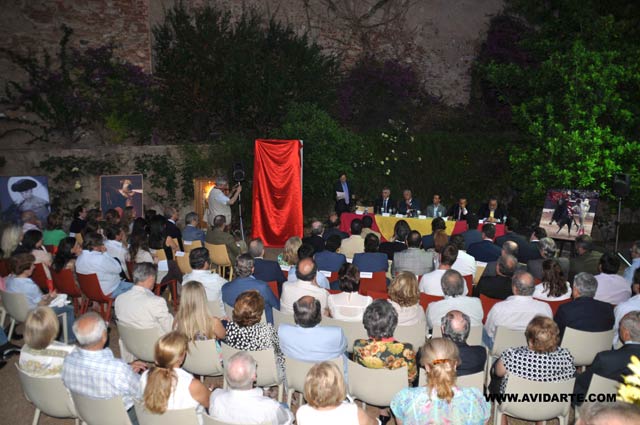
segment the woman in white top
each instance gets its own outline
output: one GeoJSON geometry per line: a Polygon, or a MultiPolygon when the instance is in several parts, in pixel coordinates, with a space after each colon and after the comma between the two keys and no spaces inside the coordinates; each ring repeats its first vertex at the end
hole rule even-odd
{"type": "Polygon", "coordinates": [[[570,285],[566,278],[558,261],[554,258],[548,258],[543,261],[542,266],[543,274],[542,279],[542,283],[536,285],[534,292],[533,297],[537,299],[549,301],[562,301],[570,298],[572,293],[570,285]]]}
{"type": "Polygon", "coordinates": [[[397,274],[391,283],[388,289],[389,301],[392,305],[398,314],[398,326],[408,326],[426,322],[426,318],[425,313],[420,304],[420,294],[417,277],[411,272],[405,271],[397,274]]]}
{"type": "Polygon", "coordinates": [[[155,345],[155,366],[143,374],[141,378],[141,389],[144,406],[150,413],[161,414],[168,410],[194,408],[200,417],[209,404],[210,391],[199,380],[194,378],[191,374],[180,368],[185,359],[189,341],[185,335],[177,331],[172,331],[159,339],[155,345]]]}
{"type": "Polygon", "coordinates": [[[339,287],[342,292],[338,294],[333,294],[329,295],[327,304],[332,318],[344,321],[361,321],[366,307],[373,302],[371,296],[363,296],[358,293],[359,287],[359,270],[357,266],[346,262],[341,268],[340,272],[339,287]]]}
{"type": "Polygon", "coordinates": [[[379,422],[368,415],[364,410],[353,403],[344,402],[346,395],[346,391],[342,372],[333,362],[323,362],[313,366],[307,374],[304,387],[304,397],[308,403],[299,408],[296,414],[297,425],[324,425],[329,424],[352,425],[374,425],[379,422]]]}

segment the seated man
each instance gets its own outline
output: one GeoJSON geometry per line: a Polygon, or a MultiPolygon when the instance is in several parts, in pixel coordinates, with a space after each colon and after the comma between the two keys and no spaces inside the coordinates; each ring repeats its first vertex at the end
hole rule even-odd
{"type": "Polygon", "coordinates": [[[238,255],[242,252],[240,245],[231,234],[225,231],[226,223],[226,219],[224,215],[219,215],[214,218],[212,229],[206,233],[205,242],[216,245],[226,245],[227,253],[232,264],[234,264],[238,255]]]}
{"type": "MultiPolygon", "coordinates": [[[[155,295],[152,291],[156,283],[157,267],[152,263],[137,263],[134,268],[133,273],[134,288],[118,297],[115,302],[115,313],[119,322],[132,327],[140,329],[158,328],[162,334],[166,334],[172,330],[174,319],[168,309],[167,303],[164,298],[155,295]]],[[[135,360],[129,353],[120,338],[119,341],[122,358],[128,361],[135,360]]]]}
{"type": "MultiPolygon", "coordinates": [[[[616,330],[616,334],[614,338],[614,346],[618,341],[618,327],[621,320],[623,316],[632,311],[640,311],[640,269],[635,269],[633,281],[632,290],[633,296],[626,301],[621,303],[616,306],[614,312],[615,320],[614,329],[616,330]]],[[[607,305],[611,306],[610,304],[606,303],[607,305]]]]}
{"type": "Polygon", "coordinates": [[[205,240],[205,234],[203,230],[198,227],[199,222],[199,218],[198,214],[194,212],[191,212],[186,215],[185,220],[186,225],[182,232],[182,235],[184,242],[201,241],[203,247],[204,246],[205,240]]]}
{"type": "Polygon", "coordinates": [[[268,323],[273,324],[273,316],[272,309],[280,309],[280,302],[266,282],[257,279],[253,276],[254,270],[254,261],[250,254],[241,254],[237,259],[235,269],[236,278],[222,286],[222,299],[224,303],[230,306],[234,306],[237,298],[240,294],[248,290],[257,290],[264,299],[265,303],[265,315],[268,323]]]}
{"type": "Polygon", "coordinates": [[[629,284],[632,284],[635,271],[640,269],[640,240],[636,240],[633,244],[630,250],[632,261],[630,266],[626,268],[623,275],[629,284]]]}
{"type": "Polygon", "coordinates": [[[482,206],[479,211],[478,214],[479,219],[487,222],[494,223],[499,223],[503,222],[506,218],[506,210],[502,206],[498,205],[498,201],[496,197],[492,196],[485,205],[482,206]]]}
{"type": "Polygon", "coordinates": [[[503,255],[499,258],[495,268],[495,276],[487,276],[483,275],[474,288],[473,295],[478,297],[482,294],[490,298],[505,299],[513,295],[512,288],[512,278],[517,268],[517,260],[513,255],[503,255]]]}
{"type": "Polygon", "coordinates": [[[314,258],[319,270],[334,272],[337,272],[343,264],[347,262],[344,254],[336,253],[336,251],[340,246],[342,239],[337,235],[333,235],[326,240],[325,250],[315,253],[314,258]]]}
{"type": "Polygon", "coordinates": [[[426,208],[426,216],[431,218],[446,217],[446,209],[441,203],[441,199],[439,194],[433,194],[433,203],[426,208]]]}
{"type": "Polygon", "coordinates": [[[324,226],[321,221],[316,220],[312,222],[311,227],[310,235],[302,239],[302,242],[311,245],[316,253],[324,250],[325,246],[325,240],[323,237],[324,230],[324,226]]]}
{"type": "Polygon", "coordinates": [[[535,282],[533,276],[526,272],[521,271],[514,274],[512,281],[512,291],[514,295],[510,296],[504,301],[499,302],[494,305],[489,312],[486,321],[483,334],[483,342],[486,347],[491,348],[495,337],[498,326],[502,326],[514,330],[524,331],[531,320],[538,315],[549,317],[553,317],[551,309],[547,303],[536,300],[532,297],[535,289],[535,282]]]}
{"type": "Polygon", "coordinates": [[[374,233],[368,233],[364,239],[365,247],[365,253],[359,253],[354,255],[353,264],[357,266],[360,272],[369,272],[373,273],[382,271],[387,272],[389,267],[387,254],[378,252],[379,246],[379,237],[374,233]]]}
{"type": "Polygon", "coordinates": [[[132,283],[124,281],[120,278],[121,266],[114,258],[108,255],[101,235],[96,232],[91,232],[84,235],[83,247],[83,251],[77,259],[75,267],[78,274],[96,274],[102,291],[106,295],[115,298],[133,287],[132,283]]]}
{"type": "Polygon", "coordinates": [[[460,234],[463,236],[465,243],[465,249],[468,254],[469,247],[474,244],[483,240],[483,233],[477,230],[479,223],[478,217],[473,213],[469,213],[466,217],[467,226],[467,230],[460,234]]]}
{"type": "Polygon", "coordinates": [[[539,279],[542,280],[543,276],[543,267],[542,265],[545,260],[549,258],[554,258],[559,264],[563,272],[564,276],[568,276],[569,274],[570,263],[568,258],[560,257],[556,256],[558,251],[554,239],[548,237],[544,237],[537,242],[536,244],[539,251],[539,258],[535,259],[529,260],[527,264],[527,271],[533,275],[535,279],[539,279]]]}
{"type": "Polygon", "coordinates": [[[364,240],[361,235],[362,229],[362,221],[359,219],[353,219],[350,226],[351,231],[351,235],[347,238],[342,240],[339,252],[343,254],[348,258],[352,258],[356,253],[360,253],[364,252],[364,240]]]}
{"type": "Polygon", "coordinates": [[[460,357],[460,364],[458,364],[456,371],[458,376],[462,376],[474,374],[484,370],[487,354],[486,349],[482,346],[468,346],[467,339],[469,335],[471,326],[469,317],[463,312],[456,310],[452,310],[441,317],[441,328],[443,337],[451,339],[455,343],[458,348],[460,357]]]}
{"type": "MultiPolygon", "coordinates": [[[[509,240],[502,243],[501,253],[501,257],[508,255],[517,258],[518,254],[519,248],[516,242],[509,240]]],[[[498,260],[487,263],[487,264],[483,272],[482,277],[487,277],[496,276],[496,269],[498,260]]],[[[518,263],[517,268],[527,271],[527,265],[518,263]]]]}
{"type": "Polygon", "coordinates": [[[20,217],[23,224],[22,229],[23,234],[30,230],[41,230],[42,224],[33,210],[27,210],[22,212],[20,217]]]}
{"type": "Polygon", "coordinates": [[[109,348],[104,348],[108,338],[106,325],[101,316],[94,312],[89,312],[78,319],[74,325],[74,333],[78,341],[79,346],[65,357],[62,369],[62,379],[65,386],[69,391],[88,397],[98,399],[108,399],[116,397],[121,397],[130,419],[134,425],[138,423],[133,405],[135,399],[140,396],[140,378],[137,373],[146,369],[146,365],[142,362],[138,361],[128,364],[122,360],[115,357],[109,348]]]}
{"type": "Polygon", "coordinates": [[[317,270],[316,264],[310,257],[299,261],[297,265],[295,274],[298,280],[294,282],[284,282],[281,298],[280,311],[287,314],[292,314],[294,311],[294,303],[300,298],[306,295],[314,297],[319,301],[322,307],[322,312],[324,312],[328,301],[328,292],[316,284],[317,270]]]}
{"type": "Polygon", "coordinates": [[[395,253],[406,250],[407,249],[406,240],[411,230],[408,224],[405,220],[399,220],[394,227],[394,234],[391,241],[388,241],[380,244],[379,248],[379,252],[387,254],[389,260],[393,261],[395,253]]]}
{"type": "Polygon", "coordinates": [[[278,332],[280,347],[284,355],[301,361],[312,362],[319,362],[343,356],[345,371],[347,364],[346,350],[348,345],[342,328],[333,326],[318,326],[322,318],[322,310],[321,303],[312,296],[303,296],[296,300],[293,306],[293,312],[296,325],[284,324],[280,325],[278,332]]]}
{"type": "Polygon", "coordinates": [[[441,279],[441,287],[446,299],[439,301],[430,303],[427,308],[426,312],[428,329],[432,329],[440,324],[443,317],[452,310],[458,310],[464,313],[470,323],[469,326],[482,326],[483,310],[479,298],[463,296],[466,283],[460,273],[454,270],[446,270],[441,279]]]}
{"type": "Polygon", "coordinates": [[[107,254],[119,261],[121,268],[124,276],[128,276],[127,266],[126,262],[129,257],[128,250],[126,246],[126,238],[127,238],[125,229],[120,225],[112,225],[114,224],[105,226],[104,233],[107,239],[104,243],[107,254]]]}
{"type": "Polygon", "coordinates": [[[347,233],[343,232],[339,229],[340,227],[340,219],[338,215],[334,213],[330,214],[326,223],[325,230],[322,235],[324,240],[327,241],[330,236],[334,235],[338,235],[342,239],[348,238],[349,236],[347,233]]]}
{"type": "Polygon", "coordinates": [[[505,242],[512,241],[516,243],[518,247],[518,253],[517,257],[519,262],[526,264],[530,260],[540,258],[540,255],[536,247],[532,244],[523,236],[517,233],[516,230],[519,226],[519,222],[515,216],[509,216],[505,223],[505,235],[496,238],[495,242],[498,246],[502,247],[505,242]]]}
{"type": "Polygon", "coordinates": [[[398,210],[397,210],[399,214],[408,215],[416,215],[421,208],[420,206],[420,202],[412,197],[412,191],[406,188],[403,192],[403,199],[399,202],[398,206],[398,210]]]}
{"type": "Polygon", "coordinates": [[[373,220],[371,216],[367,215],[366,215],[362,217],[362,225],[363,227],[361,233],[361,237],[365,239],[368,234],[373,234],[377,236],[379,241],[382,235],[378,232],[374,231],[372,228],[373,224],[373,220]]]}
{"type": "Polygon", "coordinates": [[[477,265],[474,257],[473,257],[466,252],[464,248],[465,247],[464,238],[460,233],[456,235],[452,235],[449,240],[449,243],[458,248],[458,254],[457,258],[455,262],[451,268],[459,272],[463,276],[471,275],[475,277],[477,270],[477,265]]]}
{"type": "Polygon", "coordinates": [[[388,186],[384,186],[381,192],[381,197],[376,199],[374,202],[374,214],[392,213],[390,212],[397,207],[396,201],[390,197],[391,191],[388,186]]]}
{"type": "Polygon", "coordinates": [[[490,223],[485,223],[482,228],[483,241],[477,242],[469,246],[468,251],[469,255],[472,255],[477,261],[486,262],[496,261],[501,256],[501,248],[494,244],[493,241],[496,231],[495,225],[490,223]]]}
{"type": "MultiPolygon", "coordinates": [[[[314,254],[313,247],[307,244],[303,244],[297,249],[298,262],[304,259],[309,258],[313,259],[314,254]]],[[[318,273],[315,280],[318,286],[325,289],[330,289],[330,283],[327,277],[322,273],[318,273]]],[[[287,282],[294,282],[298,280],[296,274],[296,266],[291,266],[288,273],[287,282]]],[[[279,290],[281,294],[282,288],[280,285],[279,290]]]]}
{"type": "MultiPolygon", "coordinates": [[[[469,213],[469,205],[468,207],[466,196],[460,196],[457,204],[451,206],[447,212],[446,215],[451,219],[458,221],[462,220],[466,220],[469,213]]],[[[477,228],[477,222],[476,225],[477,228]]]]}
{"type": "Polygon", "coordinates": [[[559,335],[562,340],[565,328],[568,327],[578,330],[590,332],[602,332],[611,329],[614,325],[614,321],[613,306],[608,303],[596,300],[593,298],[597,290],[598,284],[597,280],[590,274],[582,272],[575,276],[573,283],[572,295],[573,301],[560,305],[555,315],[554,319],[559,328],[560,333],[559,335]]]}
{"type": "Polygon", "coordinates": [[[586,394],[593,375],[596,374],[603,377],[623,383],[623,376],[634,375],[628,366],[631,361],[632,356],[640,357],[640,311],[633,311],[626,314],[620,322],[620,328],[619,330],[620,340],[624,345],[618,349],[600,352],[596,356],[591,366],[586,369],[584,373],[577,375],[574,389],[574,393],[579,394],[586,394]]]}
{"type": "Polygon", "coordinates": [[[598,283],[598,287],[594,299],[606,302],[617,305],[626,301],[631,297],[631,285],[622,276],[617,274],[620,267],[620,261],[616,254],[609,252],[605,252],[601,257],[599,263],[599,274],[594,276],[598,283]]]}
{"type": "Polygon", "coordinates": [[[191,250],[189,254],[189,262],[192,269],[191,273],[184,275],[182,281],[182,285],[190,281],[197,281],[202,284],[206,292],[208,301],[219,301],[223,312],[224,310],[221,293],[223,286],[228,282],[216,272],[211,270],[210,254],[207,248],[202,247],[191,250]]]}
{"type": "Polygon", "coordinates": [[[282,404],[271,398],[263,395],[263,391],[260,387],[253,388],[257,378],[257,364],[251,355],[245,352],[239,352],[230,357],[225,367],[225,379],[228,385],[227,389],[218,388],[213,391],[210,397],[209,413],[214,419],[228,423],[266,423],[282,425],[291,425],[295,418],[291,411],[282,404]]]}
{"type": "Polygon", "coordinates": [[[580,418],[576,421],[575,425],[624,425],[636,423],[640,423],[640,410],[636,404],[632,404],[624,401],[617,401],[613,403],[599,402],[590,402],[584,403],[580,410],[580,418]]]}
{"type": "Polygon", "coordinates": [[[435,247],[434,242],[434,237],[435,233],[439,230],[446,230],[446,223],[444,219],[440,217],[432,219],[431,225],[432,233],[428,235],[422,236],[422,249],[426,250],[431,249],[435,247]]]}
{"type": "Polygon", "coordinates": [[[571,258],[568,276],[569,281],[571,281],[575,275],[581,272],[586,272],[590,274],[595,275],[599,273],[599,263],[602,253],[593,249],[593,242],[591,236],[582,234],[584,235],[577,236],[574,243],[576,256],[571,258]]]}
{"type": "MultiPolygon", "coordinates": [[[[444,296],[442,289],[442,278],[446,271],[450,269],[457,259],[458,251],[456,247],[450,244],[444,248],[442,253],[439,268],[423,275],[419,283],[419,287],[420,291],[429,295],[444,296]]],[[[464,284],[463,293],[466,296],[468,292],[467,286],[464,284]]]]}
{"type": "Polygon", "coordinates": [[[182,233],[178,227],[175,221],[179,219],[178,209],[170,206],[165,208],[164,215],[167,220],[165,230],[165,235],[170,237],[177,241],[179,246],[180,251],[184,251],[184,247],[182,233]]]}
{"type": "Polygon", "coordinates": [[[421,248],[422,237],[418,231],[413,230],[409,234],[406,240],[407,249],[403,251],[395,253],[392,265],[392,271],[394,276],[403,271],[408,271],[413,273],[417,276],[425,275],[434,270],[434,253],[431,251],[426,251],[421,248]]]}
{"type": "Polygon", "coordinates": [[[277,281],[279,288],[286,279],[277,261],[269,260],[264,259],[265,249],[264,244],[260,238],[250,240],[248,247],[248,252],[254,260],[254,269],[253,276],[257,279],[266,282],[277,281]]]}

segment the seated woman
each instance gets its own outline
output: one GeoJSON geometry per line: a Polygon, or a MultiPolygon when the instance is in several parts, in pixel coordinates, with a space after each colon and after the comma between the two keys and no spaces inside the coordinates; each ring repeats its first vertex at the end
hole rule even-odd
{"type": "Polygon", "coordinates": [[[60,241],[68,235],[62,230],[63,218],[61,214],[57,212],[51,212],[47,218],[47,224],[46,228],[43,233],[43,245],[48,246],[53,246],[57,247],[60,241]]]}
{"type": "Polygon", "coordinates": [[[304,397],[307,403],[299,407],[296,414],[297,425],[323,425],[327,424],[354,425],[374,425],[379,422],[370,416],[360,407],[356,404],[345,401],[346,397],[346,389],[343,377],[343,373],[333,362],[322,362],[313,366],[307,374],[304,387],[304,397]]]}
{"type": "Polygon", "coordinates": [[[175,316],[174,325],[174,329],[186,335],[189,341],[215,339],[222,340],[225,336],[225,329],[220,319],[211,316],[208,309],[206,293],[202,283],[195,281],[189,281],[182,286],[181,298],[178,311],[175,316]]]}
{"type": "Polygon", "coordinates": [[[55,272],[59,272],[65,269],[75,271],[75,263],[77,258],[82,252],[82,248],[81,246],[74,237],[66,237],[59,242],[57,251],[52,264],[52,268],[55,272]]]}
{"type": "Polygon", "coordinates": [[[201,416],[209,406],[209,398],[211,393],[204,384],[180,367],[186,358],[189,341],[185,335],[175,330],[161,337],[156,343],[154,354],[155,365],[150,369],[144,372],[141,377],[140,384],[144,406],[150,412],[156,414],[162,414],[168,410],[174,410],[195,408],[200,420],[201,416]]]}
{"type": "Polygon", "coordinates": [[[571,298],[571,287],[565,276],[561,267],[557,260],[554,258],[547,258],[542,263],[542,282],[536,286],[533,296],[536,299],[552,301],[561,301],[571,298]]]}
{"type": "Polygon", "coordinates": [[[427,387],[406,388],[397,393],[391,403],[391,408],[396,418],[396,424],[403,425],[441,424],[448,423],[453,424],[480,425],[485,424],[491,415],[491,405],[485,399],[481,391],[476,388],[460,388],[455,386],[456,376],[456,368],[460,361],[458,348],[450,339],[434,338],[425,344],[422,350],[421,362],[425,368],[427,376],[427,387]]]}
{"type": "Polygon", "coordinates": [[[143,231],[138,231],[133,233],[130,238],[129,251],[129,258],[135,263],[150,262],[156,264],[159,262],[157,256],[152,255],[151,250],[149,246],[148,235],[143,231]]]}
{"type": "MultiPolygon", "coordinates": [[[[28,253],[14,255],[10,260],[10,265],[12,274],[6,278],[6,290],[9,292],[24,294],[28,305],[29,309],[34,309],[39,306],[47,306],[58,296],[55,290],[44,296],[37,284],[30,278],[35,267],[35,259],[33,255],[28,253]]],[[[60,307],[53,307],[53,311],[57,314],[66,313],[67,319],[67,334],[70,341],[75,341],[73,330],[74,316],[74,310],[72,305],[65,305],[60,307]]]]}
{"type": "Polygon", "coordinates": [[[53,259],[50,253],[47,252],[43,245],[43,235],[41,231],[37,230],[28,230],[24,235],[21,243],[15,250],[13,254],[18,254],[29,253],[33,255],[35,259],[34,264],[43,264],[48,279],[51,279],[49,268],[52,264],[53,259]]]}
{"type": "Polygon", "coordinates": [[[526,329],[525,334],[527,341],[527,346],[509,348],[504,351],[494,366],[490,388],[492,393],[504,393],[509,377],[512,374],[529,380],[546,382],[561,381],[571,379],[575,374],[574,359],[568,350],[559,346],[559,329],[556,323],[550,318],[542,316],[536,316],[529,323],[526,329]]]}
{"type": "Polygon", "coordinates": [[[22,232],[22,227],[17,225],[6,223],[1,223],[2,227],[2,235],[0,238],[0,258],[4,259],[8,259],[20,244],[23,235],[22,232]]]}
{"type": "Polygon", "coordinates": [[[149,222],[149,244],[150,248],[157,251],[160,250],[164,250],[167,260],[173,260],[175,252],[179,250],[178,241],[167,235],[166,229],[167,225],[167,219],[161,215],[155,215],[149,222]]]}
{"type": "MultiPolygon", "coordinates": [[[[434,246],[433,251],[435,252],[434,259],[434,269],[438,268],[440,264],[440,257],[446,245],[448,244],[449,238],[445,230],[439,228],[434,234],[434,246]]],[[[428,250],[431,251],[431,249],[428,250]]]]}
{"type": "Polygon", "coordinates": [[[273,349],[275,354],[278,371],[281,377],[284,377],[284,358],[280,350],[277,332],[271,324],[262,322],[261,320],[264,310],[265,303],[264,299],[257,290],[249,290],[240,294],[236,300],[232,315],[232,321],[222,320],[226,333],[224,342],[231,347],[239,350],[248,351],[259,351],[273,349]]]}
{"type": "Polygon", "coordinates": [[[357,266],[346,262],[341,268],[340,273],[339,288],[342,292],[338,294],[333,294],[329,295],[327,305],[332,318],[345,321],[361,321],[366,308],[374,300],[369,296],[363,296],[358,293],[359,287],[359,271],[357,266]]]}
{"type": "Polygon", "coordinates": [[[298,256],[297,254],[298,250],[302,244],[302,241],[299,237],[295,236],[289,238],[285,243],[284,248],[282,253],[278,255],[277,260],[279,265],[284,266],[295,267],[298,261],[298,256]]]}
{"type": "Polygon", "coordinates": [[[51,308],[44,306],[40,306],[30,311],[27,316],[25,323],[24,338],[24,344],[20,352],[19,363],[19,367],[28,374],[32,376],[55,377],[60,376],[64,359],[74,348],[74,346],[55,341],[59,331],[59,323],[56,314],[51,308]]]}
{"type": "Polygon", "coordinates": [[[388,289],[389,301],[395,310],[398,316],[398,326],[408,326],[426,322],[426,317],[424,311],[419,303],[420,299],[420,292],[417,277],[411,272],[404,271],[397,274],[391,283],[388,289]]]}
{"type": "Polygon", "coordinates": [[[382,271],[387,272],[389,267],[388,258],[387,254],[379,252],[379,237],[373,233],[366,234],[364,241],[364,253],[358,253],[353,256],[353,264],[357,266],[361,272],[370,272],[372,273],[382,271]]]}

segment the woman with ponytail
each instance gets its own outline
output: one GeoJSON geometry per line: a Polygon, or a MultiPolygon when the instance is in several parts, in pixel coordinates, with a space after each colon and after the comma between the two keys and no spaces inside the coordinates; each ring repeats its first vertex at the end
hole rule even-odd
{"type": "Polygon", "coordinates": [[[459,388],[455,386],[456,378],[456,369],[460,361],[458,349],[454,342],[448,339],[434,338],[423,346],[421,359],[427,375],[427,387],[406,388],[397,393],[391,403],[391,408],[396,418],[396,423],[400,425],[415,425],[437,423],[445,423],[471,425],[484,424],[490,417],[490,405],[485,399],[481,391],[476,388],[459,388]]]}
{"type": "Polygon", "coordinates": [[[162,414],[168,410],[195,408],[199,416],[209,407],[210,391],[197,379],[180,367],[186,356],[188,345],[188,338],[180,332],[173,331],[160,338],[155,345],[155,365],[141,376],[141,388],[145,408],[150,412],[156,414],[162,414]]]}

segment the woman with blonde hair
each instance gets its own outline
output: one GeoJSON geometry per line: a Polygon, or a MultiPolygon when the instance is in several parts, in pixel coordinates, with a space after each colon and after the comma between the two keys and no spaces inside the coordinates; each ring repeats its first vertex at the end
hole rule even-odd
{"type": "Polygon", "coordinates": [[[286,241],[283,252],[277,257],[278,263],[282,266],[295,266],[298,261],[298,250],[302,244],[302,241],[299,237],[295,236],[291,237],[286,241]]]}
{"type": "Polygon", "coordinates": [[[185,334],[174,331],[163,336],[156,342],[154,355],[155,365],[141,375],[141,390],[145,408],[150,412],[156,414],[162,414],[169,410],[195,408],[199,416],[209,407],[210,392],[203,383],[181,368],[187,353],[189,341],[185,334]]]}
{"type": "Polygon", "coordinates": [[[455,343],[448,339],[434,338],[423,346],[421,359],[427,375],[427,387],[405,388],[395,395],[391,403],[391,408],[395,416],[397,425],[418,425],[436,423],[446,423],[471,425],[476,424],[485,424],[491,415],[490,404],[485,399],[481,391],[476,388],[459,388],[455,386],[456,376],[456,369],[460,361],[459,352],[455,343]]]}
{"type": "Polygon", "coordinates": [[[326,361],[313,366],[307,374],[304,387],[304,397],[307,403],[299,408],[296,414],[297,425],[322,425],[330,423],[344,425],[377,425],[377,420],[371,417],[361,408],[354,403],[345,402],[346,396],[346,389],[343,377],[343,373],[334,363],[326,361]]]}
{"type": "Polygon", "coordinates": [[[196,281],[189,281],[182,286],[180,304],[174,323],[174,329],[181,332],[186,335],[189,341],[213,339],[223,339],[226,334],[223,324],[218,318],[212,317],[208,309],[207,299],[205,290],[202,284],[196,281]]]}
{"type": "Polygon", "coordinates": [[[420,299],[420,294],[417,277],[411,272],[404,271],[397,274],[391,283],[388,289],[389,301],[396,311],[398,315],[398,326],[408,326],[423,323],[427,320],[424,311],[419,303],[420,299]]]}
{"type": "Polygon", "coordinates": [[[0,258],[4,259],[8,259],[16,249],[19,245],[22,239],[22,227],[15,225],[7,225],[2,231],[2,235],[0,241],[0,258]]]}

